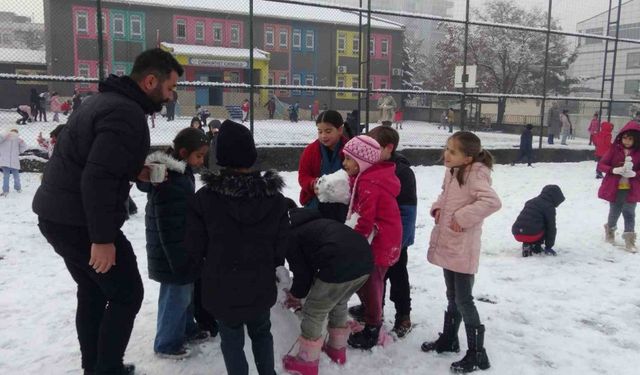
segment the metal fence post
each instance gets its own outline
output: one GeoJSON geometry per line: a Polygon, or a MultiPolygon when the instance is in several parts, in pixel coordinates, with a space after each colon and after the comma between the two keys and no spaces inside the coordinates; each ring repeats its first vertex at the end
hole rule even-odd
{"type": "Polygon", "coordinates": [[[253,136],[254,133],[254,94],[255,90],[254,77],[254,13],[254,1],[250,0],[249,3],[249,78],[250,82],[249,93],[249,119],[250,131],[253,136]]]}
{"type": "Polygon", "coordinates": [[[464,130],[466,119],[466,94],[468,77],[467,72],[468,46],[469,19],[470,7],[470,0],[466,0],[465,21],[464,25],[465,31],[464,30],[463,63],[462,86],[463,95],[461,99],[460,105],[461,109],[460,118],[460,129],[464,130]]]}
{"type": "Polygon", "coordinates": [[[370,84],[370,59],[371,53],[370,49],[371,27],[371,0],[368,0],[367,19],[367,37],[366,44],[367,48],[366,61],[366,85],[365,110],[365,128],[368,133],[369,130],[369,122],[370,100],[371,89],[370,84]]]}
{"type": "Polygon", "coordinates": [[[97,36],[98,58],[98,77],[101,82],[104,78],[104,53],[103,32],[102,11],[102,7],[101,0],[97,0],[96,5],[96,14],[97,36]]]}
{"type": "Polygon", "coordinates": [[[550,39],[551,14],[552,10],[552,1],[554,0],[549,0],[548,6],[547,25],[546,42],[544,63],[543,72],[543,83],[542,94],[543,96],[541,104],[540,124],[539,143],[539,148],[542,149],[543,130],[545,109],[547,94],[547,84],[548,62],[550,39]]]}

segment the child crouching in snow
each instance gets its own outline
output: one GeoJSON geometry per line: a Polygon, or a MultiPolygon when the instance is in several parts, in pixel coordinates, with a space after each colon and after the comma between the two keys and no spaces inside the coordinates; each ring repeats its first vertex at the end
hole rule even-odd
{"type": "Polygon", "coordinates": [[[145,219],[149,278],[161,282],[158,303],[157,331],[154,344],[154,350],[157,356],[162,358],[179,359],[188,357],[192,352],[184,345],[205,340],[209,337],[207,331],[200,331],[194,320],[192,309],[193,282],[199,276],[190,265],[187,251],[183,245],[186,229],[187,201],[195,194],[195,181],[192,169],[202,166],[208,147],[208,140],[197,128],[187,128],[180,131],[173,142],[173,147],[166,152],[158,151],[149,155],[145,163],[157,163],[166,165],[168,173],[167,181],[154,186],[150,183],[138,183],[138,189],[147,192],[147,203],[145,219]]]}
{"type": "Polygon", "coordinates": [[[347,304],[352,295],[364,285],[373,267],[373,260],[370,247],[365,238],[344,224],[332,219],[324,218],[317,209],[295,208],[288,211],[291,231],[288,241],[287,260],[294,275],[293,283],[285,303],[286,307],[299,307],[301,298],[306,298],[302,311],[301,334],[298,340],[299,350],[296,355],[286,355],[283,359],[283,366],[288,372],[307,375],[318,374],[319,355],[322,349],[335,363],[342,364],[346,363],[346,350],[347,340],[351,331],[347,323],[348,319],[347,304]],[[328,341],[323,344],[323,324],[328,315],[328,341]]]}
{"type": "Polygon", "coordinates": [[[363,330],[352,334],[347,342],[354,348],[368,349],[377,344],[382,324],[382,300],[386,271],[399,260],[402,238],[402,226],[400,213],[396,198],[400,192],[400,182],[395,174],[395,163],[381,160],[381,147],[372,137],[361,135],[352,139],[345,145],[343,150],[345,157],[343,164],[345,170],[350,177],[352,194],[346,223],[370,242],[374,261],[374,266],[368,280],[357,293],[365,307],[364,316],[365,326],[363,330]]]}
{"type": "Polygon", "coordinates": [[[472,132],[460,131],[455,133],[448,139],[444,154],[445,175],[441,193],[431,208],[431,213],[435,220],[435,225],[431,234],[428,255],[428,262],[443,267],[448,303],[448,307],[445,313],[443,332],[437,340],[423,343],[421,349],[426,352],[434,351],[439,352],[459,352],[458,329],[462,319],[465,324],[467,337],[468,349],[463,359],[450,365],[453,372],[471,372],[479,368],[483,370],[491,367],[484,346],[485,327],[481,323],[472,295],[474,276],[478,269],[483,220],[501,208],[501,201],[491,186],[491,170],[493,163],[493,156],[487,151],[482,149],[480,139],[472,132]]]}
{"type": "Polygon", "coordinates": [[[542,190],[539,196],[527,201],[512,227],[512,233],[516,240],[523,243],[522,256],[527,257],[535,253],[540,253],[542,250],[542,245],[544,242],[544,252],[548,255],[556,255],[556,252],[552,249],[555,243],[556,231],[556,209],[565,199],[560,187],[556,185],[547,185],[542,190]]]}
{"type": "Polygon", "coordinates": [[[623,127],[611,147],[598,163],[598,171],[606,173],[598,192],[598,197],[609,202],[610,207],[607,224],[604,225],[606,242],[614,243],[615,232],[618,219],[622,213],[624,220],[624,231],[622,235],[627,251],[636,252],[635,213],[636,204],[640,199],[640,180],[636,173],[640,167],[640,124],[632,120],[623,127]]]}

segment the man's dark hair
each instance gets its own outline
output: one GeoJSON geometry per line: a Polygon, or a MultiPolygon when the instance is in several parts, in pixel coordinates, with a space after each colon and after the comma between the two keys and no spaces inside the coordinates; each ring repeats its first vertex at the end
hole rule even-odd
{"type": "Polygon", "coordinates": [[[152,74],[156,76],[160,82],[167,80],[173,70],[181,77],[184,72],[182,66],[177,61],[172,54],[159,48],[155,48],[144,51],[144,52],[137,56],[130,76],[133,80],[138,81],[142,80],[147,75],[152,74]]]}

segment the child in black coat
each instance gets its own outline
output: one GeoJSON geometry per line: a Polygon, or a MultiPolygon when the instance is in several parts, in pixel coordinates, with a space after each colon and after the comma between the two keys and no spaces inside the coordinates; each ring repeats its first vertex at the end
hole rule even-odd
{"type": "Polygon", "coordinates": [[[542,190],[540,195],[527,201],[524,207],[512,227],[512,233],[516,240],[523,243],[523,248],[522,253],[523,257],[529,256],[533,253],[541,253],[543,244],[545,245],[544,252],[548,255],[556,255],[556,252],[552,249],[555,243],[556,233],[556,209],[565,199],[560,187],[556,185],[547,185],[542,190]]]}
{"type": "Polygon", "coordinates": [[[521,135],[520,140],[519,153],[517,158],[511,165],[522,162],[525,158],[528,166],[532,166],[533,158],[533,148],[532,144],[533,136],[532,132],[533,124],[527,124],[521,135]]]}

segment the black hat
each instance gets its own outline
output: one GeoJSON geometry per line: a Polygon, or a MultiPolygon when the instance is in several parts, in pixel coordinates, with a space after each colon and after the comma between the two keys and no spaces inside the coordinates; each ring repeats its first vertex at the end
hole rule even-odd
{"type": "Polygon", "coordinates": [[[255,162],[257,158],[257,153],[253,137],[248,128],[243,125],[237,123],[230,120],[225,120],[222,124],[218,133],[217,139],[216,152],[217,164],[222,167],[241,168],[250,168],[255,162]]]}

